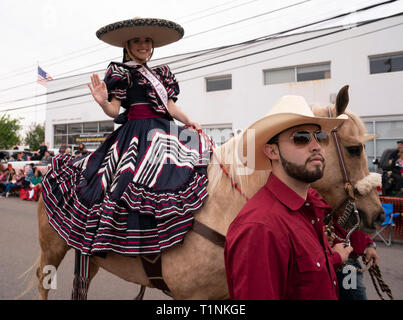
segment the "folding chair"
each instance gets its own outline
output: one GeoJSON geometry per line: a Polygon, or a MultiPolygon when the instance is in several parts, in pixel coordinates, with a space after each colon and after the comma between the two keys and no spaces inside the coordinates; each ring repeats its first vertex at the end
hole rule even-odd
{"type": "Polygon", "coordinates": [[[383,223],[381,224],[382,228],[378,230],[372,238],[373,241],[376,237],[380,237],[384,243],[388,246],[391,246],[392,242],[392,240],[395,224],[393,220],[393,218],[400,216],[400,213],[393,213],[394,207],[392,203],[382,203],[382,206],[384,210],[385,214],[385,219],[383,223]],[[381,235],[387,230],[389,230],[389,233],[388,240],[387,240],[381,235]]]}

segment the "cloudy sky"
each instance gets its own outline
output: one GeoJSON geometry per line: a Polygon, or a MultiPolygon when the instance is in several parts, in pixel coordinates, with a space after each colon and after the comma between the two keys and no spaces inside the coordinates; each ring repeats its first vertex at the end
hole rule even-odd
{"type": "MultiPolygon", "coordinates": [[[[358,9],[385,0],[210,0],[197,1],[187,0],[148,0],[144,1],[132,0],[100,0],[94,1],[72,0],[67,1],[53,0],[0,0],[0,24],[2,31],[0,57],[0,117],[3,110],[46,101],[43,97],[15,102],[11,101],[46,93],[46,88],[36,83],[38,64],[54,78],[105,68],[110,60],[120,59],[121,49],[109,46],[97,39],[95,32],[104,25],[138,16],[169,19],[181,24],[185,30],[185,37],[177,43],[156,50],[154,57],[161,57],[234,43],[269,34],[347,12],[353,12],[358,9]]],[[[403,10],[403,0],[357,15],[353,14],[333,23],[348,24],[358,20],[386,15],[403,10]]],[[[25,127],[45,120],[43,108],[31,108],[7,113],[14,117],[20,117],[25,127]]]]}

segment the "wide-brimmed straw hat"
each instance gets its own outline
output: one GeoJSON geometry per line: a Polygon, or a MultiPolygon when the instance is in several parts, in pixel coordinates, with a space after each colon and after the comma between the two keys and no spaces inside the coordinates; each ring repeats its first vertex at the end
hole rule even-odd
{"type": "Polygon", "coordinates": [[[302,96],[287,95],[280,98],[270,110],[265,117],[257,121],[248,128],[243,134],[238,147],[238,154],[242,160],[244,165],[250,168],[258,170],[265,170],[270,169],[270,162],[263,151],[265,144],[274,136],[292,127],[305,124],[312,124],[319,125],[323,131],[329,132],[338,126],[349,117],[343,114],[335,118],[330,118],[316,117],[313,113],[310,107],[302,96]],[[248,144],[250,147],[252,143],[254,146],[254,152],[248,152],[248,144]],[[253,137],[253,130],[254,132],[254,140],[253,137]]]}
{"type": "Polygon", "coordinates": [[[96,36],[101,40],[111,45],[124,48],[126,43],[131,39],[138,37],[148,37],[152,39],[154,47],[160,47],[180,40],[184,34],[183,28],[178,24],[168,20],[151,18],[135,18],[133,19],[125,20],[109,24],[101,28],[96,32],[96,36]]]}

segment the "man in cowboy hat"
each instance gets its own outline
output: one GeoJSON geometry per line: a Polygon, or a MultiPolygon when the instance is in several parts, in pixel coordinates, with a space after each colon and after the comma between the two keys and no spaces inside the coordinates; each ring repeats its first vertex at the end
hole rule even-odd
{"type": "MultiPolygon", "coordinates": [[[[315,117],[303,97],[296,96],[285,96],[278,101],[265,118],[258,121],[249,128],[255,130],[255,152],[247,155],[247,166],[256,169],[272,169],[267,182],[247,203],[230,226],[226,237],[225,256],[226,271],[230,297],[236,299],[337,299],[337,281],[334,266],[346,261],[353,248],[340,243],[331,249],[323,230],[323,218],[327,205],[315,190],[310,188],[310,184],[322,177],[325,166],[324,146],[330,141],[326,131],[342,123],[348,116],[343,115],[333,119],[315,117]]],[[[243,150],[246,150],[247,134],[243,136],[243,150]]]]}

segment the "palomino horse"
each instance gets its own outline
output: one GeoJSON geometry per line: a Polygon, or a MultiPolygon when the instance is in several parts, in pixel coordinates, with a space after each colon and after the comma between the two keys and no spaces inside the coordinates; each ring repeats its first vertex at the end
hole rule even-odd
{"type": "MultiPolygon", "coordinates": [[[[162,275],[174,299],[224,299],[229,298],[225,272],[223,248],[192,231],[186,235],[184,243],[162,254],[162,275]]],[[[247,200],[233,188],[217,162],[213,162],[209,165],[208,172],[210,182],[208,187],[209,197],[202,209],[196,213],[194,218],[225,236],[229,226],[247,200]]],[[[357,116],[347,112],[349,119],[342,126],[338,132],[341,149],[344,156],[350,180],[353,185],[369,175],[363,146],[368,137],[364,126],[357,116]]],[[[44,275],[42,271],[47,264],[58,267],[69,248],[64,241],[49,224],[42,197],[38,203],[39,240],[41,248],[40,263],[37,272],[39,282],[38,286],[41,299],[47,299],[48,291],[42,286],[44,275]]],[[[235,149],[239,135],[215,150],[216,155],[229,173],[245,194],[250,197],[263,186],[267,179],[269,171],[256,171],[248,175],[243,175],[242,170],[246,169],[239,162],[235,149]]],[[[146,286],[152,287],[143,268],[140,258],[127,257],[108,252],[106,258],[90,257],[90,280],[94,277],[100,267],[127,281],[146,286]]],[[[334,143],[331,142],[326,149],[327,161],[324,177],[313,185],[330,205],[335,206],[345,198],[344,183],[339,167],[334,143]]],[[[356,204],[362,216],[362,227],[373,229],[375,220],[383,210],[376,190],[371,187],[366,193],[365,197],[359,194],[356,197],[356,204]]],[[[344,113],[348,102],[348,94],[346,86],[339,93],[336,104],[330,110],[333,117],[344,113]]],[[[315,115],[328,117],[328,108],[314,108],[315,115]]]]}

